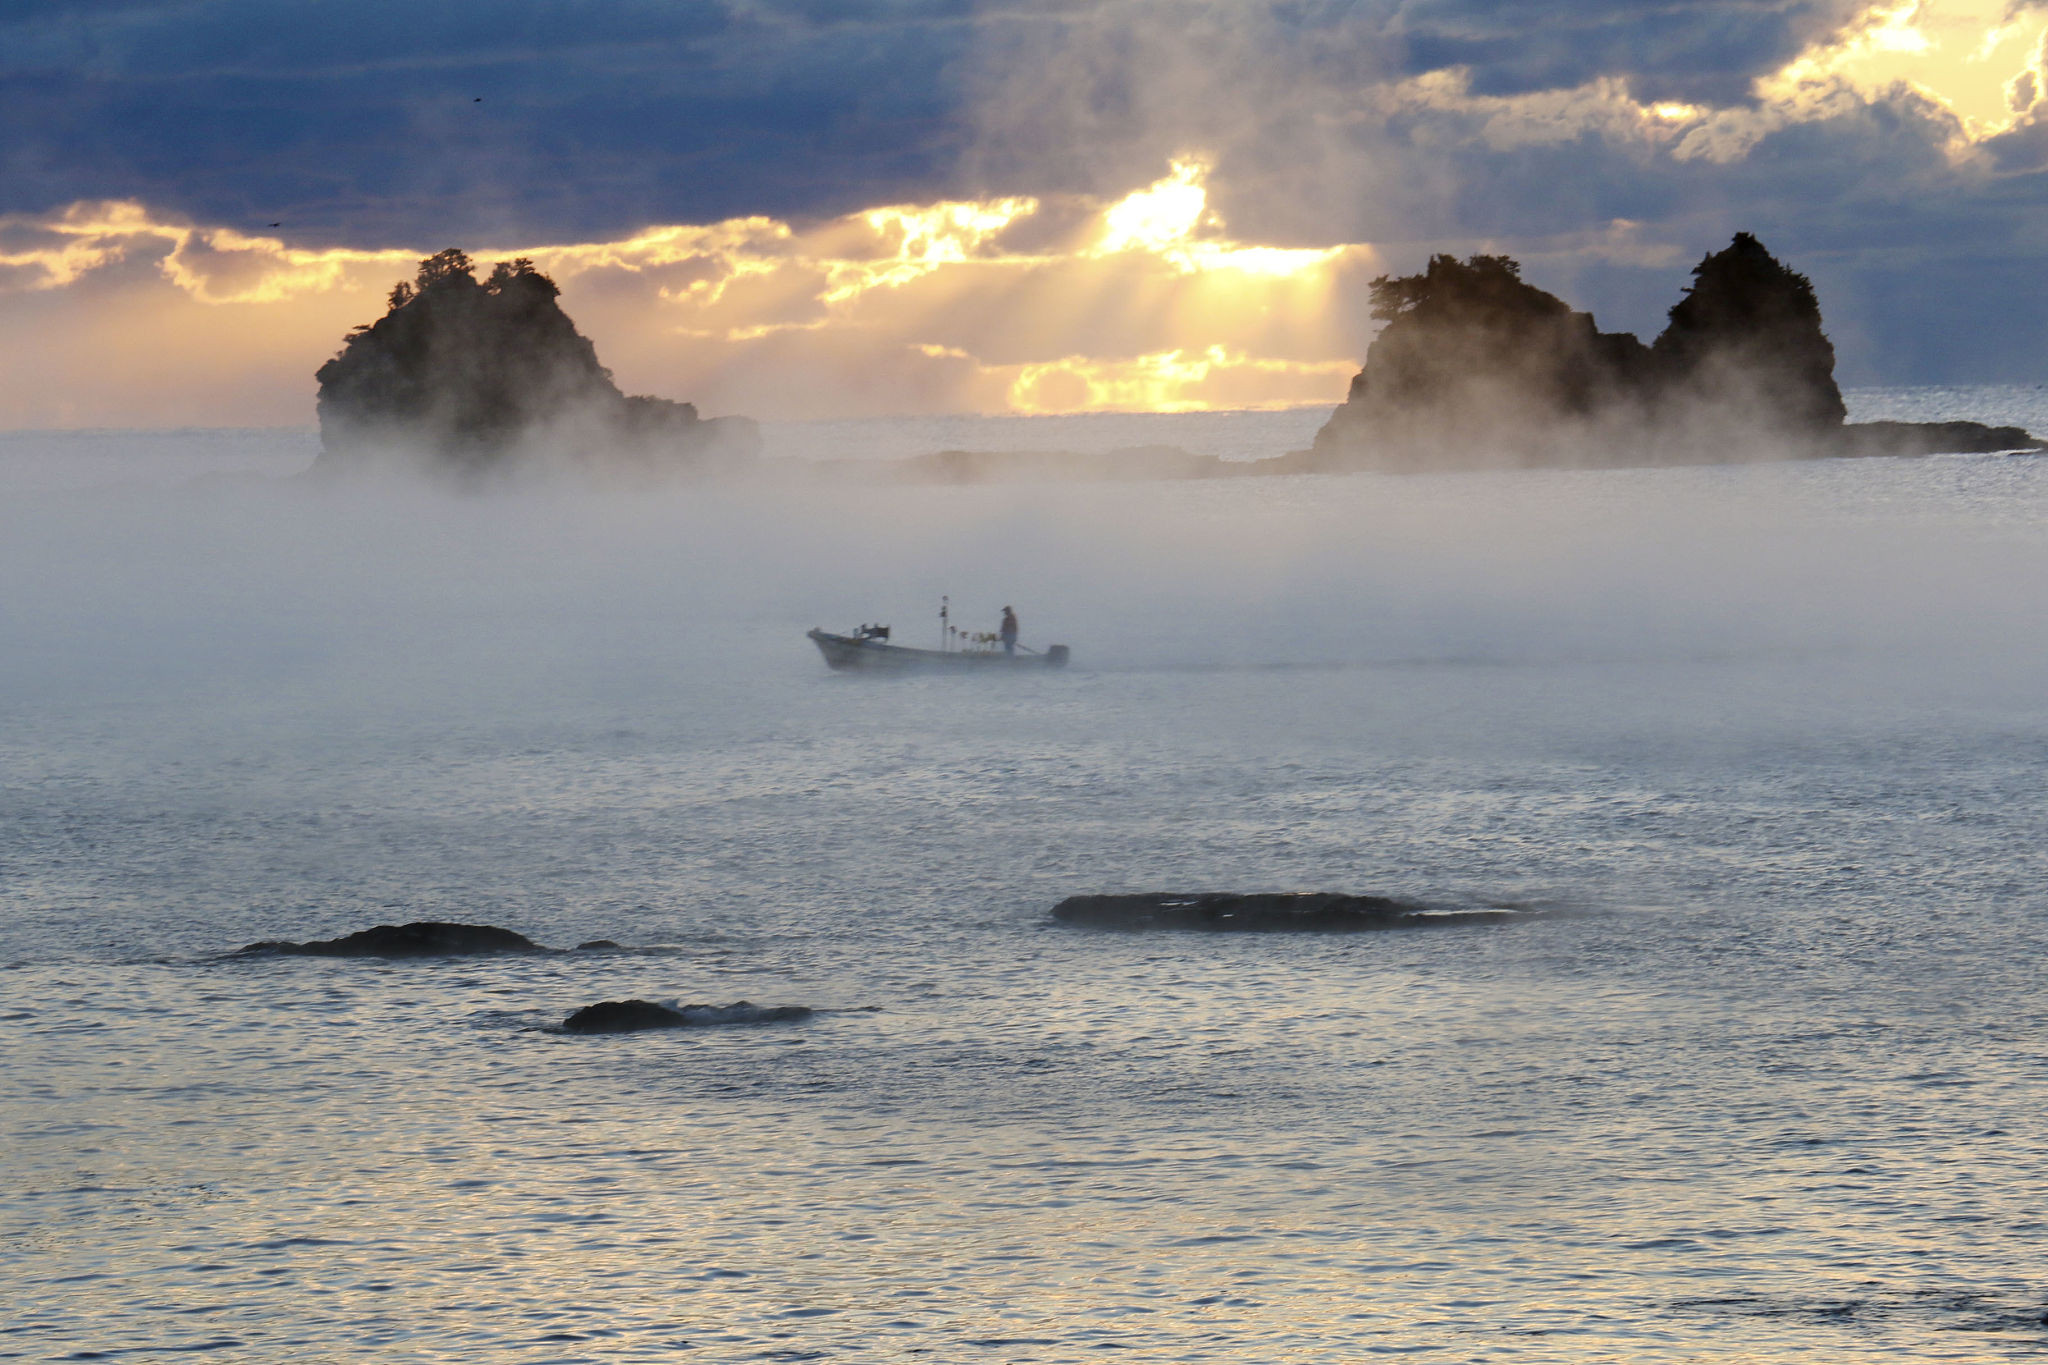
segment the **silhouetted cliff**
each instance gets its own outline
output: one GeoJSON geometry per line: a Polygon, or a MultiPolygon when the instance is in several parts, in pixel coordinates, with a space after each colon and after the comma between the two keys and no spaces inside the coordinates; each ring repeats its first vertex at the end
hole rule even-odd
{"type": "Polygon", "coordinates": [[[1750,233],[1737,233],[1729,247],[1700,261],[1683,298],[1669,310],[1667,327],[1653,344],[1655,400],[1665,406],[1702,402],[1725,408],[1740,404],[1750,422],[1767,430],[1791,433],[1825,432],[1843,426],[1847,412],[1834,378],[1835,352],[1824,332],[1819,304],[1809,279],[1778,262],[1750,233]]]}
{"type": "Polygon", "coordinates": [[[759,434],[749,418],[700,419],[692,404],[623,395],[559,303],[557,286],[525,260],[497,264],[486,282],[477,282],[468,256],[452,248],[422,262],[416,282],[395,287],[385,317],[351,333],[340,352],[317,372],[323,452],[316,467],[331,470],[394,457],[461,474],[476,474],[527,461],[565,462],[606,470],[715,472],[746,464],[759,453],[759,434]]]}
{"type": "Polygon", "coordinates": [[[1386,321],[1347,397],[1307,450],[1274,462],[1289,470],[1403,469],[1530,465],[1606,465],[2007,449],[2039,446],[2025,431],[1969,423],[1845,425],[1846,409],[1833,376],[1835,358],[1810,281],[1781,264],[1752,236],[1742,232],[1726,249],[1703,259],[1663,333],[1648,348],[1630,334],[1599,332],[1591,316],[1522,281],[1518,264],[1506,257],[1437,255],[1421,275],[1373,281],[1373,316],[1386,321]]]}
{"type": "Polygon", "coordinates": [[[1420,276],[1378,279],[1372,284],[1373,316],[1388,323],[1370,347],[1366,367],[1352,382],[1349,397],[1315,439],[1318,454],[1359,457],[1360,463],[1438,464],[1462,450],[1490,451],[1503,442],[1525,443],[1532,416],[1555,426],[1638,425],[1650,386],[1651,354],[1632,334],[1601,334],[1590,315],[1521,280],[1519,264],[1504,256],[1474,256],[1464,262],[1438,254],[1420,276]]]}

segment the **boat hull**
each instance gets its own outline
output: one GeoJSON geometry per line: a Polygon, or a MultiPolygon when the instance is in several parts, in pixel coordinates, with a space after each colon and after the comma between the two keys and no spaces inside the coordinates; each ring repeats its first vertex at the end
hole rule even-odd
{"type": "Polygon", "coordinates": [[[1012,655],[999,651],[935,651],[888,645],[872,640],[833,634],[812,628],[806,635],[819,649],[829,667],[836,671],[866,671],[881,672],[941,670],[959,671],[1062,668],[1068,663],[1068,647],[1056,645],[1041,654],[1022,652],[1012,655]]]}

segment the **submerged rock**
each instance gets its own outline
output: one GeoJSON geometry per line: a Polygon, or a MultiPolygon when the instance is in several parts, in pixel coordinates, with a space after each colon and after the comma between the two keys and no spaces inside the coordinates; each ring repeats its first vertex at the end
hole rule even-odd
{"type": "Polygon", "coordinates": [[[1728,247],[1702,259],[1662,334],[1648,347],[1627,333],[1601,333],[1590,316],[1520,279],[1520,265],[1506,256],[1433,257],[1419,276],[1382,277],[1372,283],[1372,313],[1387,324],[1370,345],[1364,367],[1310,449],[1259,464],[1274,473],[1520,466],[1609,466],[2042,448],[2026,431],[1964,423],[1850,425],[1834,374],[1835,356],[1811,282],[1776,259],[1753,235],[1739,232],[1728,247]]]}
{"type": "Polygon", "coordinates": [[[561,1027],[564,1032],[587,1034],[790,1021],[810,1017],[812,1009],[802,1006],[758,1006],[742,1000],[726,1006],[696,1005],[672,1007],[637,998],[620,1001],[605,1001],[577,1010],[564,1020],[561,1027]]]}
{"type": "Polygon", "coordinates": [[[622,1001],[606,1001],[581,1008],[568,1016],[561,1025],[564,1031],[575,1033],[604,1033],[686,1027],[688,1022],[679,1011],[650,1001],[636,998],[622,1001]]]}
{"type": "Polygon", "coordinates": [[[624,395],[559,303],[557,285],[524,259],[499,264],[485,282],[476,281],[469,257],[452,248],[422,262],[415,282],[394,288],[386,316],[349,334],[340,352],[317,371],[322,452],[315,469],[327,473],[392,461],[468,477],[527,463],[636,473],[719,472],[750,463],[761,446],[755,424],[746,418],[701,419],[692,404],[624,395]]]}
{"type": "Polygon", "coordinates": [[[1507,910],[1435,911],[1417,903],[1388,898],[1330,893],[1148,893],[1070,896],[1052,909],[1055,920],[1088,927],[1127,930],[1171,929],[1222,932],[1349,932],[1502,921],[1527,917],[1526,913],[1507,910]]]}
{"type": "Polygon", "coordinates": [[[304,942],[266,941],[247,945],[238,952],[329,957],[412,957],[542,953],[552,951],[513,931],[492,926],[441,922],[415,922],[402,925],[381,925],[335,939],[304,942]]]}

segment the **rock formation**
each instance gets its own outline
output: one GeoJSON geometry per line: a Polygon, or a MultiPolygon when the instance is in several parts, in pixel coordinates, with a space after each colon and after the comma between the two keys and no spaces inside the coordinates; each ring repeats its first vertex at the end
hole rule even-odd
{"type": "Polygon", "coordinates": [[[1640,401],[1650,363],[1648,351],[1632,335],[1599,333],[1590,314],[1573,312],[1563,301],[1521,280],[1519,264],[1503,256],[1475,256],[1464,262],[1438,254],[1423,275],[1373,282],[1373,315],[1388,324],[1371,345],[1365,369],[1354,378],[1346,401],[1318,434],[1313,451],[1333,467],[1348,463],[1422,467],[1454,460],[1460,451],[1491,451],[1505,441],[1526,441],[1533,416],[1558,429],[1641,422],[1640,401]]]}
{"type": "Polygon", "coordinates": [[[1346,400],[1317,435],[1313,448],[1275,461],[1276,472],[1505,466],[1688,463],[1750,459],[2039,448],[2026,431],[1967,423],[1850,425],[1833,373],[1835,359],[1811,282],[1778,261],[1751,234],[1739,233],[1727,248],[1702,260],[1662,334],[1647,348],[1632,334],[1599,332],[1592,317],[1522,280],[1517,262],[1503,256],[1433,257],[1423,274],[1372,282],[1373,315],[1385,321],[1346,400]]]}
{"type": "Polygon", "coordinates": [[[662,1029],[792,1021],[810,1017],[812,1010],[804,1006],[758,1006],[742,1000],[726,1006],[699,1005],[669,1006],[637,998],[620,1001],[606,1001],[581,1008],[567,1017],[560,1027],[563,1032],[584,1034],[629,1032],[662,1029]]]}
{"type": "Polygon", "coordinates": [[[1846,423],[1846,409],[1834,378],[1835,352],[1823,329],[1819,303],[1809,280],[1781,264],[1749,233],[1737,233],[1729,247],[1700,261],[1682,299],[1669,310],[1666,330],[1655,340],[1645,396],[1661,420],[1687,420],[1701,415],[1684,409],[1701,404],[1716,413],[1741,412],[1745,425],[1802,439],[1826,436],[1846,423]]]}
{"type": "Polygon", "coordinates": [[[442,922],[414,922],[399,926],[380,925],[335,939],[304,942],[268,941],[251,944],[239,950],[243,953],[333,957],[413,957],[543,953],[550,951],[516,932],[492,926],[442,922]]]}
{"type": "Polygon", "coordinates": [[[1330,893],[1146,893],[1071,896],[1051,911],[1056,920],[1086,927],[1126,930],[1170,929],[1221,932],[1349,932],[1505,921],[1530,917],[1529,913],[1502,909],[1435,912],[1420,904],[1388,898],[1330,893]]]}
{"type": "Polygon", "coordinates": [[[315,469],[330,471],[395,459],[466,477],[535,462],[639,473],[722,472],[750,462],[759,452],[759,433],[748,418],[701,419],[692,404],[623,395],[559,303],[557,286],[524,259],[499,264],[481,284],[467,255],[452,248],[422,262],[415,282],[394,287],[385,317],[350,334],[339,353],[317,371],[322,452],[315,469]]]}

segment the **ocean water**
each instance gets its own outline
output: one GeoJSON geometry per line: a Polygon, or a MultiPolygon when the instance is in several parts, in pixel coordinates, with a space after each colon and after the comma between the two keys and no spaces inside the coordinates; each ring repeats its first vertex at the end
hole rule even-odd
{"type": "MultiPolygon", "coordinates": [[[[461,499],[418,489],[307,487],[305,432],[0,436],[0,1359],[1086,1362],[2028,1360],[2048,1356],[2048,792],[2048,460],[2025,457],[1057,488],[538,490],[461,499]],[[1533,922],[1334,937],[1088,933],[1049,920],[1069,893],[1185,889],[1344,890],[1547,910],[1533,922]],[[969,625],[1016,606],[1029,644],[1074,650],[1063,674],[873,680],[829,675],[801,632],[882,619],[924,644],[942,592],[969,625]],[[424,918],[500,924],[557,947],[608,937],[621,949],[538,958],[388,962],[228,956],[237,945],[424,918]],[[812,1019],[606,1038],[547,1031],[580,1005],[629,997],[812,1006],[812,1019]]],[[[1302,443],[1318,413],[809,426],[769,431],[789,453],[1175,444],[1236,456],[1302,443]]],[[[1857,415],[2048,423],[2040,389],[1854,393],[1857,415]]]]}

